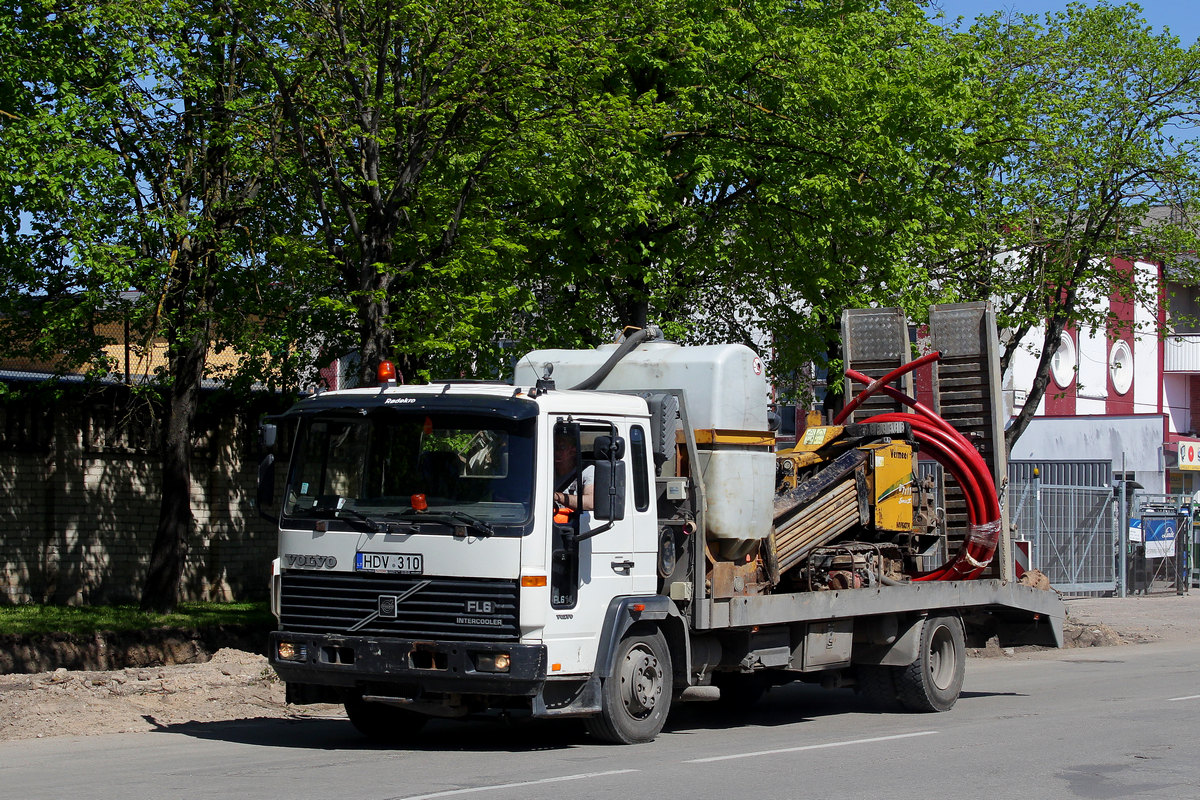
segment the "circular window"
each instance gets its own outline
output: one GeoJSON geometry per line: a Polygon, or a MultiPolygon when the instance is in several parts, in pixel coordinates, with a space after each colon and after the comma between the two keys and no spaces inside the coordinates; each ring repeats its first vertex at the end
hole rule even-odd
{"type": "Polygon", "coordinates": [[[1052,359],[1052,376],[1060,388],[1067,388],[1075,377],[1076,359],[1076,350],[1070,334],[1065,331],[1061,333],[1059,346],[1052,359]]]}
{"type": "Polygon", "coordinates": [[[1128,393],[1133,381],[1133,356],[1128,344],[1123,340],[1119,340],[1113,344],[1110,351],[1109,366],[1109,371],[1115,391],[1120,394],[1128,393]]]}

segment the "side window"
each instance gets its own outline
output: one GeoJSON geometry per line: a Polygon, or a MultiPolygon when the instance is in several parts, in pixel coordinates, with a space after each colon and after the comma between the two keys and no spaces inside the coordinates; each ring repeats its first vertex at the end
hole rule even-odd
{"type": "Polygon", "coordinates": [[[630,454],[634,491],[635,506],[638,511],[645,511],[649,506],[650,499],[648,465],[647,442],[644,429],[638,425],[632,425],[630,431],[630,454]]]}

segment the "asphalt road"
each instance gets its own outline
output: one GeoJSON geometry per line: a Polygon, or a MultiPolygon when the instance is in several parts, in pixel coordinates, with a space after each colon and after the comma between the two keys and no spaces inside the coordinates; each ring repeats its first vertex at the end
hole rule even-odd
{"type": "Polygon", "coordinates": [[[771,691],[757,709],[737,718],[719,716],[714,705],[702,701],[678,704],[665,732],[652,744],[628,747],[594,745],[575,723],[497,722],[433,723],[419,750],[392,750],[365,744],[344,719],[190,724],[151,733],[17,741],[0,744],[0,798],[242,798],[252,800],[471,798],[538,800],[545,798],[887,798],[893,800],[940,798],[1200,798],[1200,749],[1196,721],[1200,713],[1200,644],[1165,642],[970,660],[963,696],[951,713],[926,715],[877,712],[850,692],[791,686],[771,691]]]}

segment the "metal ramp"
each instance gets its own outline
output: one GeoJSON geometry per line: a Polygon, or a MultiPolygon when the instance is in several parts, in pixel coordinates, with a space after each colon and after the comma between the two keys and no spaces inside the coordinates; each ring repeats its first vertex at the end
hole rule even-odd
{"type": "MultiPolygon", "coordinates": [[[[1007,456],[1004,438],[1005,414],[1001,401],[1000,353],[994,310],[988,302],[935,305],[930,310],[930,340],[932,348],[943,355],[933,366],[934,409],[974,444],[989,466],[996,486],[1002,489],[1007,483],[1007,456]]],[[[959,486],[951,484],[945,488],[949,550],[955,553],[967,529],[965,502],[959,486]]],[[[996,555],[985,576],[1013,579],[1013,558],[1009,536],[1001,535],[996,555]]],[[[1005,535],[1009,529],[1007,502],[1001,502],[1001,526],[1005,535]]]]}
{"type": "MultiPolygon", "coordinates": [[[[905,315],[900,308],[845,309],[842,316],[843,358],[847,369],[853,368],[875,379],[879,378],[910,361],[912,349],[905,315]]],[[[880,392],[865,402],[849,416],[846,422],[860,422],[877,414],[909,410],[880,392]]],[[[848,399],[864,387],[854,385],[849,378],[844,378],[844,397],[848,399]]],[[[900,390],[913,397],[913,378],[910,374],[903,377],[900,390]]]]}

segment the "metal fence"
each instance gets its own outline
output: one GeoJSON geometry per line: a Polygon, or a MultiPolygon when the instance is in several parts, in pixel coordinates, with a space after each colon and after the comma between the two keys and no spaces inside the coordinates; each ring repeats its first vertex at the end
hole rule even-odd
{"type": "Polygon", "coordinates": [[[1029,566],[1045,573],[1054,587],[1060,591],[1073,594],[1098,594],[1112,592],[1117,589],[1116,546],[1116,526],[1112,487],[1070,485],[1047,483],[1035,479],[1027,482],[1014,482],[1009,485],[1010,521],[1014,528],[1014,540],[1028,542],[1029,566]]]}

